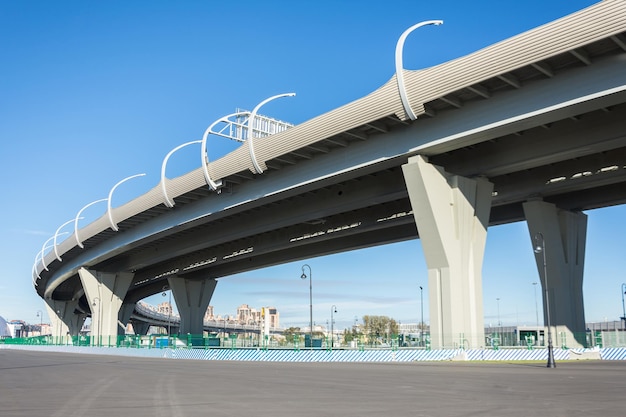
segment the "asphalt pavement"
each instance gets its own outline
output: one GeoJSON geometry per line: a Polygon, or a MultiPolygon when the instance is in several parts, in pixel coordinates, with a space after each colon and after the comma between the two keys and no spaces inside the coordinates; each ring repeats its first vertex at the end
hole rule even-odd
{"type": "Polygon", "coordinates": [[[544,363],[425,362],[405,363],[323,363],[241,362],[143,358],[27,351],[1,349],[0,354],[0,417],[69,417],[130,416],[135,417],[240,416],[267,417],[293,416],[440,416],[444,417],[465,416],[549,416],[553,417],[600,416],[626,416],[626,361],[593,361],[557,362],[557,369],[546,368],[544,363]]]}

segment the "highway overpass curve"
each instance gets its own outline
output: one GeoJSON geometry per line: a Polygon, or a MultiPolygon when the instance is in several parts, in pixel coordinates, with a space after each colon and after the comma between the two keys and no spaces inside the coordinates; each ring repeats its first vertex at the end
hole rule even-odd
{"type": "MultiPolygon", "coordinates": [[[[180,326],[180,316],[176,315],[170,315],[156,311],[150,308],[144,303],[139,302],[135,306],[133,314],[131,315],[130,322],[134,324],[138,322],[141,323],[146,323],[151,326],[157,326],[172,330],[171,334],[178,334],[178,330],[180,326]]],[[[258,324],[242,324],[229,321],[225,321],[220,319],[203,320],[203,329],[210,333],[218,333],[224,331],[231,333],[261,333],[261,326],[258,324]]],[[[272,334],[282,334],[282,328],[270,327],[269,332],[272,334]]]]}
{"type": "Polygon", "coordinates": [[[41,297],[63,300],[80,298],[79,310],[90,312],[76,271],[82,266],[102,271],[134,271],[134,279],[124,302],[132,303],[163,290],[168,275],[215,278],[286,262],[418,237],[400,166],[412,155],[420,154],[449,172],[470,177],[483,177],[495,183],[490,225],[523,220],[521,203],[531,198],[541,198],[569,210],[583,210],[625,203],[626,195],[624,162],[626,151],[626,14],[624,2],[606,1],[575,14],[464,57],[426,70],[405,72],[411,102],[419,102],[416,121],[408,120],[398,97],[395,77],[370,95],[276,135],[254,142],[265,173],[255,175],[249,162],[238,165],[232,161],[249,161],[246,145],[210,164],[211,175],[223,182],[219,193],[210,190],[204,182],[202,168],[170,181],[177,206],[171,209],[162,204],[159,187],[113,211],[119,231],[112,231],[105,216],[80,230],[84,250],[69,238],[57,246],[62,262],[50,250],[44,258],[47,268],[35,264],[37,291],[41,297]],[[558,48],[554,48],[556,33],[569,32],[558,48]],[[577,35],[576,21],[585,20],[586,28],[577,35]],[[501,62],[513,55],[521,59],[507,66],[501,62]],[[433,84],[425,94],[416,87],[433,84]]]}

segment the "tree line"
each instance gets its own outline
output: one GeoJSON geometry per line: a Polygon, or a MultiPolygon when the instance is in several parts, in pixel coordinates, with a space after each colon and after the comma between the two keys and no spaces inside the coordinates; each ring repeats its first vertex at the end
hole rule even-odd
{"type": "MultiPolygon", "coordinates": [[[[399,324],[392,318],[386,316],[368,315],[362,316],[362,323],[354,326],[349,329],[344,329],[343,336],[344,342],[348,343],[354,340],[365,341],[371,343],[377,341],[387,341],[399,333],[399,324]]],[[[283,330],[283,335],[288,342],[294,340],[294,336],[299,336],[304,334],[299,327],[291,327],[283,330]]],[[[318,331],[313,331],[313,338],[321,338],[325,337],[325,333],[318,331]]]]}

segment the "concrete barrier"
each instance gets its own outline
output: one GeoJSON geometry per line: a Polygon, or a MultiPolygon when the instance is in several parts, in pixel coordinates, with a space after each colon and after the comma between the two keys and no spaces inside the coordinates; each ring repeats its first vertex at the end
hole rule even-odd
{"type": "MultiPolygon", "coordinates": [[[[400,362],[433,361],[537,361],[547,360],[547,349],[498,349],[472,349],[468,350],[456,349],[426,350],[420,349],[343,350],[339,349],[330,351],[319,349],[308,350],[278,349],[229,349],[225,348],[213,349],[188,349],[184,348],[174,349],[169,348],[155,349],[117,348],[38,345],[0,345],[0,349],[15,349],[37,351],[51,351],[72,353],[182,359],[209,360],[285,362],[400,362]]],[[[626,348],[594,349],[554,349],[555,360],[626,360],[626,348]]]]}

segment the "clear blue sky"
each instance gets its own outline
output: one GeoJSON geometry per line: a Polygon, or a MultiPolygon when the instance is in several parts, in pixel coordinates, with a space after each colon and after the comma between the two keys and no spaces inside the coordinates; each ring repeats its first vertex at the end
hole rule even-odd
{"type": "MultiPolygon", "coordinates": [[[[405,29],[422,20],[443,19],[444,26],[420,28],[405,43],[405,68],[418,69],[451,60],[593,4],[590,0],[554,1],[436,1],[399,0],[394,2],[320,0],[313,2],[273,1],[155,1],[61,2],[0,0],[0,170],[2,184],[0,257],[0,316],[37,323],[37,310],[45,310],[31,283],[31,266],[44,241],[89,202],[106,197],[111,187],[124,177],[140,173],[148,174],[124,184],[115,193],[114,207],[158,185],[161,159],[177,145],[199,138],[212,121],[239,108],[250,109],[270,95],[296,91],[297,97],[281,99],[264,106],[263,114],[298,124],[372,92],[394,75],[394,44],[405,29]]],[[[334,304],[338,328],[349,325],[365,314],[390,316],[402,322],[420,321],[420,285],[424,287],[424,315],[428,322],[427,272],[419,240],[309,260],[313,273],[314,321],[325,325],[334,304]]],[[[483,271],[485,325],[497,323],[498,304],[503,324],[535,324],[534,285],[538,278],[525,222],[490,228],[483,271]]],[[[621,316],[621,283],[625,281],[626,261],[623,250],[625,206],[590,212],[584,290],[587,321],[614,320],[621,316]]],[[[300,279],[302,261],[225,278],[219,282],[212,301],[217,314],[234,314],[238,305],[277,306],[284,326],[308,324],[308,282],[300,279]]],[[[199,150],[191,146],[175,154],[167,175],[174,177],[199,166],[199,150]]],[[[228,142],[213,141],[209,152],[212,159],[227,150],[228,142]]],[[[103,214],[104,206],[95,206],[85,213],[87,223],[103,214]]],[[[154,304],[164,299],[158,295],[150,299],[154,304]]]]}

